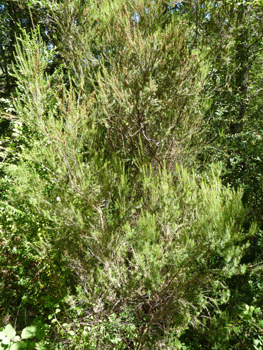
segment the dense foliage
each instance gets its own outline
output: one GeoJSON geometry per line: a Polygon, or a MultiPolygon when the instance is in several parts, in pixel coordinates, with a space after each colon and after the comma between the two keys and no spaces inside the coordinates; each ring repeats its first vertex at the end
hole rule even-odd
{"type": "Polygon", "coordinates": [[[96,0],[30,1],[0,1],[1,26],[5,31],[0,57],[2,135],[1,139],[0,266],[1,284],[0,305],[0,349],[137,349],[263,349],[262,263],[262,120],[262,78],[260,68],[262,61],[262,2],[208,1],[181,2],[160,1],[96,0]]]}

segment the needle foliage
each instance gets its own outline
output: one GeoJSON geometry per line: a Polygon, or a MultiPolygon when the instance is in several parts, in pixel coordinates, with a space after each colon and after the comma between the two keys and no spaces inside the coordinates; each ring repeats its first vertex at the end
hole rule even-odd
{"type": "Polygon", "coordinates": [[[212,165],[206,173],[201,174],[193,169],[202,144],[203,116],[210,103],[202,95],[207,69],[198,50],[190,53],[186,45],[189,29],[186,23],[165,14],[161,3],[140,0],[135,2],[127,1],[55,1],[50,4],[50,26],[57,31],[57,46],[51,48],[44,43],[37,28],[29,34],[25,33],[17,40],[14,73],[18,85],[13,101],[14,106],[12,155],[1,165],[5,174],[1,183],[3,194],[1,204],[0,235],[2,252],[0,262],[6,268],[1,300],[8,300],[13,309],[22,306],[32,314],[50,313],[49,319],[58,326],[52,334],[53,344],[48,348],[79,349],[156,349],[179,345],[179,335],[190,326],[198,325],[203,311],[227,302],[230,294],[224,283],[231,276],[244,273],[247,267],[239,262],[247,246],[246,238],[255,232],[254,225],[246,232],[243,228],[246,212],[241,201],[242,193],[223,186],[220,179],[220,165],[212,165]],[[49,66],[58,54],[64,63],[51,74],[49,66]]]}

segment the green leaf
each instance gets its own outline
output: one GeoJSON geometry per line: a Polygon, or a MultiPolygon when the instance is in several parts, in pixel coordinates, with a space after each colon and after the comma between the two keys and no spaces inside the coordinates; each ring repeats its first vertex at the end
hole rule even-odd
{"type": "Polygon", "coordinates": [[[36,345],[36,343],[32,341],[27,341],[27,350],[34,350],[36,345]]]}
{"type": "Polygon", "coordinates": [[[239,327],[233,326],[233,330],[236,334],[239,330],[239,327]]]}
{"type": "Polygon", "coordinates": [[[10,348],[10,346],[2,344],[1,342],[0,345],[0,350],[9,350],[10,348]]]}
{"type": "Polygon", "coordinates": [[[38,327],[34,325],[32,326],[30,326],[23,329],[21,336],[22,339],[27,339],[36,337],[38,332],[38,327]]]}
{"type": "Polygon", "coordinates": [[[39,340],[41,341],[44,337],[45,335],[45,333],[43,329],[39,329],[36,336],[38,339],[39,340]]]}
{"type": "Polygon", "coordinates": [[[16,332],[14,328],[9,324],[5,327],[5,332],[7,336],[11,339],[15,336],[16,332]]]}
{"type": "Polygon", "coordinates": [[[21,341],[16,343],[15,343],[11,346],[10,350],[26,350],[27,348],[27,344],[25,342],[21,341]]]}
{"type": "Polygon", "coordinates": [[[6,345],[10,344],[10,339],[11,338],[7,337],[2,340],[2,344],[6,345]]]}

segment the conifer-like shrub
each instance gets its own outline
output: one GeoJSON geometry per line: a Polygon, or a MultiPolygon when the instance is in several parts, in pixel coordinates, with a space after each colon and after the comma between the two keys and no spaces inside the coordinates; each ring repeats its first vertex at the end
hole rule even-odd
{"type": "MultiPolygon", "coordinates": [[[[191,170],[201,139],[202,112],[207,104],[200,97],[205,70],[198,55],[189,55],[185,43],[188,31],[186,24],[167,19],[161,6],[156,2],[140,0],[136,2],[122,1],[78,2],[55,3],[50,16],[64,47],[47,48],[37,31],[23,36],[17,43],[17,63],[13,70],[19,85],[14,99],[17,149],[14,158],[3,165],[6,177],[1,181],[5,196],[1,204],[1,239],[3,252],[0,260],[3,267],[8,258],[8,249],[12,251],[13,262],[21,259],[27,278],[22,287],[24,293],[32,294],[30,309],[36,313],[48,304],[48,297],[64,304],[64,314],[55,311],[53,320],[57,323],[61,339],[65,339],[64,348],[79,349],[151,349],[169,345],[187,326],[197,324],[199,315],[209,306],[227,301],[228,295],[223,280],[246,270],[239,262],[246,245],[241,244],[247,234],[241,228],[246,214],[241,202],[242,192],[223,187],[220,178],[220,165],[213,166],[204,176],[191,170]],[[58,53],[64,57],[64,65],[51,74],[47,74],[49,65],[58,53]]],[[[19,275],[21,268],[12,273],[19,275]]]]}

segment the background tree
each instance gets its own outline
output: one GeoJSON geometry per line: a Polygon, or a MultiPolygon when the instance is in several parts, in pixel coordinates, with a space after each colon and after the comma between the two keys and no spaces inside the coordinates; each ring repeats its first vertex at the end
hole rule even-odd
{"type": "MultiPolygon", "coordinates": [[[[261,150],[262,134],[261,115],[261,83],[258,79],[261,75],[259,65],[262,59],[262,30],[261,26],[262,6],[261,2],[252,2],[205,1],[199,2],[178,4],[175,13],[180,17],[187,18],[188,23],[194,28],[188,42],[190,47],[206,52],[210,66],[206,88],[206,93],[211,99],[211,107],[207,113],[208,127],[207,137],[211,144],[201,158],[203,167],[205,161],[220,160],[224,163],[224,183],[236,188],[243,185],[244,191],[243,201],[249,212],[247,223],[256,219],[261,228],[262,213],[261,180],[262,169],[261,150]]],[[[245,330],[249,327],[242,315],[246,310],[244,304],[249,305],[255,309],[262,306],[262,300],[260,296],[262,288],[259,275],[252,276],[248,273],[245,277],[236,278],[229,281],[229,285],[231,292],[231,303],[224,307],[222,318],[215,316],[214,327],[210,324],[206,331],[202,331],[198,341],[196,329],[188,335],[188,339],[194,348],[208,346],[217,343],[220,349],[224,343],[226,348],[247,348],[255,345],[253,342],[255,337],[260,337],[260,331],[250,325],[250,332],[245,330]],[[214,329],[220,329],[219,324],[229,329],[229,338],[224,342],[221,332],[214,329]],[[242,318],[244,330],[233,332],[233,324],[238,325],[242,318]],[[244,340],[242,336],[243,332],[251,335],[244,340]]],[[[250,249],[244,260],[252,266],[261,262],[261,230],[251,241],[250,249]]],[[[258,325],[259,316],[254,325],[258,325]]]]}

